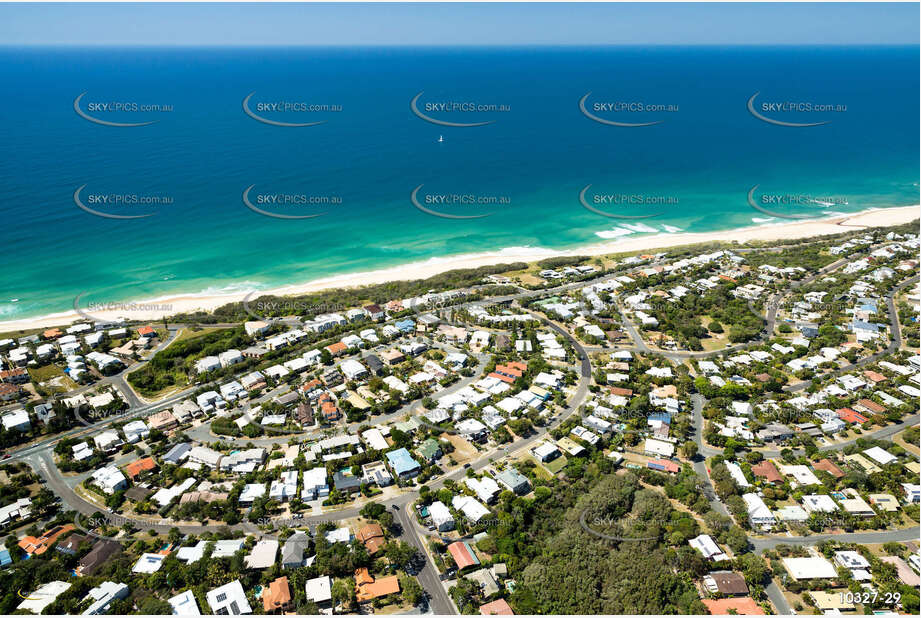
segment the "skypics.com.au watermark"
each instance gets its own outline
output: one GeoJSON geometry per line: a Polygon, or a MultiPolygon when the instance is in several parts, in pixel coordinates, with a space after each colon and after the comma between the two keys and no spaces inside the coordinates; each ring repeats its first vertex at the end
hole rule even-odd
{"type": "Polygon", "coordinates": [[[608,541],[621,542],[655,541],[661,538],[663,529],[656,531],[650,530],[647,532],[642,529],[654,528],[658,527],[657,522],[631,518],[627,516],[615,518],[591,513],[588,508],[580,513],[579,520],[580,527],[589,534],[608,541]],[[630,530],[634,528],[639,530],[630,530]]]}
{"type": "Polygon", "coordinates": [[[665,120],[660,116],[679,112],[679,105],[674,103],[666,103],[635,100],[588,101],[593,92],[588,92],[579,101],[579,108],[582,114],[597,123],[610,126],[631,128],[651,126],[661,124],[665,120]]]}
{"type": "Polygon", "coordinates": [[[838,103],[789,100],[771,100],[756,102],[761,91],[755,93],[747,100],[747,110],[756,118],[766,123],[778,126],[798,128],[821,126],[832,122],[826,118],[833,114],[847,112],[847,104],[838,103]],[[804,116],[815,113],[822,114],[822,120],[809,122],[801,122],[804,116]]]}
{"type": "Polygon", "coordinates": [[[760,185],[754,185],[747,194],[747,201],[750,207],[764,214],[779,218],[792,219],[805,219],[819,217],[825,209],[849,205],[847,197],[835,195],[814,195],[803,193],[769,193],[763,192],[755,195],[760,185]],[[786,208],[807,209],[811,212],[782,212],[777,208],[786,208]]]}
{"type": "Polygon", "coordinates": [[[242,100],[242,110],[249,117],[264,124],[280,127],[307,127],[320,125],[326,123],[327,119],[321,119],[305,121],[301,119],[307,114],[326,114],[343,112],[343,108],[341,104],[321,103],[296,99],[280,98],[274,100],[254,98],[257,91],[253,91],[242,100]]]}
{"type": "Polygon", "coordinates": [[[77,421],[84,426],[91,427],[102,421],[118,422],[122,420],[128,420],[138,415],[136,411],[128,409],[121,410],[91,409],[85,412],[81,412],[79,408],[74,408],[74,415],[77,421]]]}
{"type": "Polygon", "coordinates": [[[282,320],[276,315],[299,316],[311,316],[324,313],[344,310],[345,306],[334,303],[311,303],[293,299],[279,300],[273,299],[264,301],[261,297],[254,300],[254,296],[260,292],[251,290],[242,300],[242,305],[246,313],[258,321],[274,322],[282,320]]]}
{"type": "Polygon", "coordinates": [[[87,303],[85,307],[81,306],[80,300],[88,293],[82,291],[74,298],[73,309],[79,316],[97,324],[108,325],[116,325],[116,320],[101,318],[93,314],[106,311],[120,313],[117,317],[128,319],[133,314],[137,314],[138,319],[145,319],[141,316],[147,316],[151,314],[167,314],[173,312],[173,305],[169,303],[147,302],[101,301],[94,301],[87,303]]]}
{"type": "Polygon", "coordinates": [[[579,202],[586,210],[605,217],[620,219],[644,219],[656,217],[665,213],[667,208],[679,206],[680,202],[678,196],[662,194],[650,194],[641,192],[623,193],[610,193],[589,192],[593,184],[588,184],[579,192],[579,202]]]}
{"type": "Polygon", "coordinates": [[[490,216],[500,209],[509,207],[512,203],[511,197],[506,195],[495,195],[471,193],[444,192],[434,193],[422,193],[423,184],[419,184],[412,192],[410,196],[410,201],[415,208],[426,214],[442,218],[459,220],[468,219],[477,219],[490,216]]]}
{"type": "Polygon", "coordinates": [[[433,124],[449,127],[475,127],[488,125],[497,121],[493,116],[498,114],[511,112],[511,106],[507,104],[474,100],[463,100],[447,98],[436,100],[429,100],[423,99],[424,91],[420,91],[410,102],[410,107],[413,114],[419,118],[433,124]]]}
{"type": "Polygon", "coordinates": [[[301,435],[308,433],[308,431],[302,428],[290,428],[283,425],[278,427],[271,424],[261,423],[252,414],[252,409],[248,403],[243,405],[243,413],[239,418],[243,419],[249,424],[257,426],[264,432],[269,433],[288,436],[301,435]]]}
{"type": "Polygon", "coordinates": [[[109,100],[105,101],[92,99],[84,100],[88,92],[84,91],[73,100],[73,108],[77,115],[86,120],[95,124],[112,127],[138,127],[151,125],[160,121],[151,117],[157,114],[173,112],[173,104],[140,102],[131,100],[109,100]],[[127,122],[127,118],[137,118],[138,116],[145,119],[127,122]]]}
{"type": "Polygon", "coordinates": [[[252,183],[242,193],[243,204],[250,210],[256,213],[267,217],[285,220],[298,220],[318,218],[331,212],[326,208],[320,212],[312,212],[317,208],[327,207],[332,208],[341,207],[344,199],[338,195],[323,195],[303,193],[269,192],[254,192],[256,185],[252,183]]]}
{"type": "Polygon", "coordinates": [[[103,534],[99,529],[110,528],[120,529],[127,525],[138,530],[155,530],[159,528],[174,527],[174,523],[168,520],[150,521],[139,521],[131,520],[119,515],[99,513],[91,517],[77,513],[74,518],[74,526],[84,533],[98,539],[118,541],[117,532],[112,535],[103,534]]]}
{"type": "Polygon", "coordinates": [[[164,194],[152,194],[129,192],[114,192],[86,191],[87,184],[83,184],[74,191],[73,200],[76,206],[88,214],[103,218],[119,220],[125,220],[145,218],[155,215],[158,211],[153,207],[172,206],[175,202],[172,196],[164,194]]]}

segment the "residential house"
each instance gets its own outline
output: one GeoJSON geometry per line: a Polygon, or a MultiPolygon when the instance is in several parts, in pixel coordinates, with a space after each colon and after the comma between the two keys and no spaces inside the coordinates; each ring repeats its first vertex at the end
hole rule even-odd
{"type": "Polygon", "coordinates": [[[206,593],[206,599],[210,608],[215,615],[245,615],[252,614],[253,610],[249,604],[242,586],[239,580],[234,581],[214,589],[206,593]]]}

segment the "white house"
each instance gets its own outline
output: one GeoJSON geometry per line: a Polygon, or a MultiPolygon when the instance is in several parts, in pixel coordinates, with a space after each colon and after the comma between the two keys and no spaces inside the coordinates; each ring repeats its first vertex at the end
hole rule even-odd
{"type": "Polygon", "coordinates": [[[770,529],[775,523],[775,519],[769,508],[757,494],[753,493],[747,493],[742,496],[747,508],[749,519],[753,527],[759,527],[765,529],[770,529]]]}
{"type": "Polygon", "coordinates": [[[283,502],[289,500],[297,495],[298,474],[297,470],[290,470],[282,473],[280,479],[272,481],[269,493],[271,499],[283,502]]]}
{"type": "Polygon", "coordinates": [[[117,433],[113,430],[109,430],[96,435],[93,439],[97,449],[107,453],[112,452],[121,446],[123,442],[117,433]]]}
{"type": "Polygon", "coordinates": [[[479,479],[472,477],[467,477],[464,482],[477,496],[482,501],[488,504],[494,500],[499,494],[501,490],[496,482],[492,478],[486,477],[479,479]]]}
{"type": "Polygon", "coordinates": [[[672,443],[652,438],[648,438],[645,440],[644,451],[647,456],[658,457],[672,457],[674,454],[675,447],[672,443]]]}
{"type": "Polygon", "coordinates": [[[690,539],[689,544],[700,552],[706,560],[717,561],[728,560],[728,556],[721,550],[713,539],[708,535],[702,534],[694,538],[690,539]]]}
{"type": "Polygon", "coordinates": [[[354,380],[368,376],[368,370],[359,361],[352,359],[344,360],[340,365],[340,369],[347,379],[354,380]]]}
{"type": "Polygon", "coordinates": [[[303,474],[303,483],[302,498],[309,501],[328,496],[330,491],[327,480],[327,472],[325,467],[318,467],[309,470],[305,470],[303,474]]]}
{"type": "Polygon", "coordinates": [[[127,480],[120,470],[113,465],[101,468],[92,473],[93,482],[102,489],[105,494],[112,494],[119,490],[124,489],[127,485],[127,480]]]}
{"type": "Polygon", "coordinates": [[[196,361],[195,366],[196,373],[203,373],[221,368],[220,359],[214,356],[207,356],[196,361]]]}
{"type": "Polygon", "coordinates": [[[816,579],[829,579],[837,577],[837,571],[833,564],[823,557],[801,557],[797,558],[784,558],[782,562],[787,571],[793,579],[799,580],[816,579]]]}
{"type": "Polygon", "coordinates": [[[128,423],[122,428],[127,442],[130,444],[137,442],[148,437],[150,433],[150,430],[144,422],[140,420],[136,420],[128,423]]]}
{"type": "Polygon", "coordinates": [[[20,408],[7,413],[2,416],[2,422],[3,428],[7,431],[14,431],[27,432],[31,429],[31,425],[28,413],[24,408],[20,408]]]}
{"type": "Polygon", "coordinates": [[[329,576],[322,576],[311,579],[306,582],[306,597],[318,605],[330,602],[332,598],[331,593],[331,581],[329,576]]]}
{"type": "Polygon", "coordinates": [[[455,529],[455,522],[448,508],[441,501],[437,501],[428,506],[428,510],[433,524],[439,532],[445,532],[455,529]]]}
{"type": "Polygon", "coordinates": [[[214,615],[245,615],[252,614],[253,611],[248,602],[242,586],[239,580],[234,581],[214,589],[206,593],[206,599],[214,615]]]}
{"type": "Polygon", "coordinates": [[[219,354],[218,357],[222,368],[231,366],[243,362],[245,358],[240,350],[231,349],[219,354]]]}
{"type": "Polygon", "coordinates": [[[468,496],[454,496],[452,500],[452,505],[454,509],[460,512],[470,521],[474,523],[478,522],[484,517],[489,514],[488,508],[472,497],[468,496]]]}

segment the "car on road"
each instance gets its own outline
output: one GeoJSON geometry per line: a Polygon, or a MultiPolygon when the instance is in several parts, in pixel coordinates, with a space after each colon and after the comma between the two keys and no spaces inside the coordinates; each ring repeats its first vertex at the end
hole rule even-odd
{"type": "Polygon", "coordinates": [[[392,504],[391,507],[392,509],[396,511],[400,509],[399,508],[396,504],[392,504]]]}
{"type": "Polygon", "coordinates": [[[464,469],[467,469],[471,467],[471,464],[469,463],[465,463],[463,466],[464,469]]]}

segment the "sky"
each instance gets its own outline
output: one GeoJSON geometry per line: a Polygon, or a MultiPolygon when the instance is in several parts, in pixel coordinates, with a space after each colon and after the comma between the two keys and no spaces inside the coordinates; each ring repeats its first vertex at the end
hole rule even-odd
{"type": "Polygon", "coordinates": [[[402,4],[356,3],[246,4],[242,3],[150,4],[5,4],[0,4],[0,45],[144,46],[375,45],[482,45],[753,44],[764,45],[919,44],[919,3],[641,3],[406,3],[402,4]]]}

